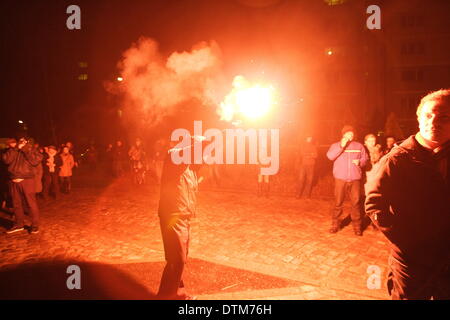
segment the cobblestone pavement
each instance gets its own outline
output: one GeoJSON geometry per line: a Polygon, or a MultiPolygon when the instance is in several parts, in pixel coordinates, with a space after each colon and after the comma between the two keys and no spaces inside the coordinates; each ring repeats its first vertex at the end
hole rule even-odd
{"type": "MultiPolygon", "coordinates": [[[[336,234],[329,234],[331,200],[299,200],[283,195],[273,195],[269,198],[259,198],[251,193],[210,189],[200,191],[197,217],[192,220],[192,232],[190,257],[229,267],[294,281],[299,285],[280,288],[239,290],[239,283],[231,285],[233,291],[222,290],[212,293],[200,295],[199,299],[388,299],[385,286],[387,253],[387,242],[378,231],[368,228],[362,237],[355,236],[350,225],[336,234]],[[381,289],[368,289],[367,282],[369,275],[366,269],[372,265],[379,266],[381,273],[381,289]]],[[[40,201],[41,212],[41,232],[37,234],[0,234],[0,268],[16,264],[36,262],[42,260],[58,260],[71,259],[116,264],[150,262],[160,262],[164,260],[161,237],[156,213],[159,188],[150,184],[137,189],[125,177],[107,184],[91,183],[86,187],[79,181],[71,195],[63,195],[59,201],[40,201]]],[[[0,213],[4,226],[11,218],[7,213],[0,213]]],[[[194,294],[196,288],[189,288],[194,294]]]]}

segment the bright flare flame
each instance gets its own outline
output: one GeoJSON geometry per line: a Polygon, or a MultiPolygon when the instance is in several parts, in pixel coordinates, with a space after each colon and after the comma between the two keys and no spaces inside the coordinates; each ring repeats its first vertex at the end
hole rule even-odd
{"type": "Polygon", "coordinates": [[[276,104],[275,93],[275,89],[271,86],[263,86],[259,84],[251,85],[248,82],[243,76],[236,76],[233,82],[233,89],[225,98],[223,102],[221,103],[219,111],[222,120],[229,121],[233,120],[233,119],[237,113],[249,119],[253,119],[254,120],[262,117],[268,113],[273,105],[276,104]]]}

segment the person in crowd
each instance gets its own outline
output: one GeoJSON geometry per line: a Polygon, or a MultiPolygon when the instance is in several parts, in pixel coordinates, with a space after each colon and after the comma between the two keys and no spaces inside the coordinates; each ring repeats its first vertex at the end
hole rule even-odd
{"type": "Polygon", "coordinates": [[[335,180],[335,203],[332,218],[332,226],[329,233],[335,233],[339,231],[341,226],[344,200],[346,192],[350,190],[350,198],[352,207],[351,216],[354,233],[358,236],[362,235],[361,193],[362,170],[368,160],[368,156],[364,147],[361,143],[354,141],[355,131],[352,126],[347,125],[342,128],[342,140],[331,145],[327,153],[327,158],[333,162],[333,173],[335,180]]]}
{"type": "Polygon", "coordinates": [[[15,219],[15,225],[7,231],[8,234],[24,231],[25,221],[24,208],[24,204],[29,208],[31,219],[31,225],[30,232],[35,233],[39,232],[39,210],[35,195],[35,183],[34,176],[35,172],[33,168],[39,164],[42,160],[42,154],[37,151],[32,145],[28,143],[28,139],[23,137],[18,140],[17,147],[11,147],[2,155],[2,159],[7,166],[10,179],[9,185],[14,209],[15,219]]]}
{"type": "Polygon", "coordinates": [[[386,146],[383,152],[383,154],[386,154],[390,152],[394,146],[396,141],[394,136],[387,136],[385,142],[386,140],[386,146]]]}
{"type": "Polygon", "coordinates": [[[268,198],[270,194],[270,176],[261,174],[260,170],[262,166],[258,166],[258,178],[257,182],[258,182],[257,196],[260,197],[264,196],[264,197],[268,198]]]}
{"type": "Polygon", "coordinates": [[[117,140],[114,148],[112,157],[113,159],[113,167],[114,177],[118,177],[122,176],[125,170],[125,162],[126,153],[123,144],[121,140],[117,140]]]}
{"type": "MultiPolygon", "coordinates": [[[[11,196],[9,188],[9,178],[8,167],[4,161],[0,161],[0,200],[2,209],[13,208],[11,196]]],[[[17,144],[17,140],[13,138],[9,138],[6,142],[6,148],[0,151],[1,158],[10,148],[16,148],[17,144]]]]}
{"type": "Polygon", "coordinates": [[[104,167],[105,171],[108,176],[112,176],[113,174],[113,144],[109,143],[111,144],[108,144],[105,150],[103,161],[104,163],[104,167]]]}
{"type": "MultiPolygon", "coordinates": [[[[43,176],[43,171],[42,162],[40,162],[37,166],[33,167],[35,173],[34,177],[35,181],[35,188],[36,196],[40,198],[43,188],[42,180],[43,176]]],[[[30,139],[30,143],[35,145],[34,146],[35,151],[36,150],[43,155],[42,149],[39,144],[40,143],[35,142],[30,139]]]]}
{"type": "Polygon", "coordinates": [[[154,155],[153,162],[157,184],[160,184],[161,180],[163,166],[164,162],[165,154],[165,149],[167,149],[164,139],[160,139],[155,143],[154,148],[154,155]]]}
{"type": "Polygon", "coordinates": [[[98,156],[98,151],[93,141],[88,148],[85,153],[86,159],[88,166],[91,170],[95,170],[97,168],[98,156]]]}
{"type": "Polygon", "coordinates": [[[74,167],[77,168],[79,164],[77,154],[76,154],[74,145],[71,141],[67,141],[65,145],[66,146],[69,148],[69,153],[72,154],[72,155],[74,159],[74,167]]]}
{"type": "Polygon", "coordinates": [[[364,145],[369,155],[369,160],[365,168],[366,178],[369,179],[373,173],[374,172],[376,171],[376,166],[383,154],[383,152],[380,145],[376,143],[376,137],[375,135],[370,133],[365,136],[364,141],[364,145]]]}
{"type": "Polygon", "coordinates": [[[57,154],[57,150],[55,146],[47,146],[47,152],[43,158],[43,173],[44,171],[43,180],[43,198],[46,199],[50,196],[56,199],[59,197],[59,191],[58,172],[62,164],[61,159],[57,154]]]}
{"type": "Polygon", "coordinates": [[[72,154],[70,153],[69,148],[70,147],[64,146],[61,153],[60,152],[61,164],[59,174],[61,190],[64,193],[69,194],[71,190],[71,184],[72,170],[75,164],[74,158],[72,154]]]}
{"type": "MultiPolygon", "coordinates": [[[[190,219],[195,215],[197,204],[198,179],[197,174],[200,165],[185,164],[183,163],[177,165],[172,160],[172,154],[180,151],[173,148],[166,153],[162,175],[160,190],[160,196],[158,212],[164,248],[166,263],[162,276],[157,296],[161,299],[182,300],[191,300],[196,298],[187,295],[182,278],[185,265],[187,260],[190,235],[190,219]]],[[[193,137],[193,143],[201,143],[206,138],[199,136],[193,137]]]]}
{"type": "Polygon", "coordinates": [[[381,159],[380,166],[373,179],[368,182],[365,210],[373,222],[382,232],[390,242],[388,286],[392,299],[416,300],[429,299],[450,299],[450,150],[450,89],[434,91],[422,98],[416,112],[419,125],[419,131],[402,142],[381,159]]]}
{"type": "MultiPolygon", "coordinates": [[[[257,192],[257,196],[260,197],[265,196],[263,197],[269,198],[270,194],[270,177],[269,175],[265,175],[261,173],[261,169],[267,166],[267,165],[260,163],[255,167],[258,169],[257,181],[258,185],[257,192]]],[[[266,146],[261,146],[262,150],[261,151],[265,154],[267,154],[267,151],[266,146]]]]}
{"type": "Polygon", "coordinates": [[[133,177],[134,183],[141,185],[145,182],[146,164],[146,154],[144,148],[143,148],[141,139],[137,138],[134,145],[130,149],[128,154],[130,158],[133,172],[133,177]]]}
{"type": "Polygon", "coordinates": [[[305,198],[310,199],[314,174],[314,170],[316,161],[318,154],[316,145],[313,142],[313,137],[308,135],[300,146],[299,155],[300,164],[299,171],[298,189],[297,196],[298,199],[302,198],[302,196],[307,197],[305,198]]]}

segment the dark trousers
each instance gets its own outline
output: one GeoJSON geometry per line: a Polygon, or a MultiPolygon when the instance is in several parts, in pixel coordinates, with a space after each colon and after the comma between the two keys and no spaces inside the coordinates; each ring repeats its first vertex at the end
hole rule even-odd
{"type": "Polygon", "coordinates": [[[62,177],[61,175],[60,179],[61,191],[64,193],[70,193],[71,189],[71,177],[69,176],[62,177]]]}
{"type": "Polygon", "coordinates": [[[29,209],[32,222],[32,226],[39,226],[39,211],[35,195],[35,183],[34,179],[25,179],[20,182],[10,182],[10,188],[16,220],[16,225],[20,227],[24,226],[24,209],[23,205],[26,204],[29,209]]]}
{"type": "Polygon", "coordinates": [[[58,178],[59,178],[57,173],[46,173],[43,178],[43,197],[48,197],[51,193],[54,198],[57,198],[59,194],[59,183],[58,178]]]}
{"type": "Polygon", "coordinates": [[[356,180],[348,182],[340,179],[335,179],[335,205],[332,216],[332,227],[340,227],[341,219],[342,221],[343,206],[346,193],[349,193],[352,208],[351,211],[351,216],[353,227],[355,231],[361,231],[361,208],[360,204],[361,196],[361,184],[360,180],[356,180]]]}
{"type": "Polygon", "coordinates": [[[314,165],[302,165],[300,169],[299,175],[298,188],[298,195],[299,197],[303,195],[307,197],[311,197],[311,192],[314,173],[314,165]]]}
{"type": "Polygon", "coordinates": [[[186,295],[182,276],[187,259],[190,233],[190,222],[188,216],[173,215],[169,217],[160,217],[160,224],[165,253],[166,265],[163,272],[159,289],[158,296],[168,299],[183,299],[186,295]]]}
{"type": "Polygon", "coordinates": [[[432,298],[435,300],[450,300],[450,267],[449,263],[445,264],[439,263],[430,263],[425,259],[419,259],[424,261],[421,264],[406,262],[396,255],[391,254],[389,257],[389,271],[387,285],[390,295],[393,300],[428,300],[432,298]]]}

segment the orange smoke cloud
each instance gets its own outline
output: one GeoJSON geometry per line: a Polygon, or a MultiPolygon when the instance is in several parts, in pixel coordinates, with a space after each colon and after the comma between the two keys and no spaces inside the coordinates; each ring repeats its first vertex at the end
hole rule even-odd
{"type": "Polygon", "coordinates": [[[125,112],[130,112],[144,117],[148,126],[157,124],[167,115],[177,113],[177,106],[186,101],[194,99],[205,105],[218,105],[221,99],[219,93],[219,82],[221,78],[221,56],[220,49],[215,42],[203,42],[194,46],[190,52],[174,52],[166,58],[159,52],[158,44],[152,39],[142,37],[124,52],[122,58],[118,64],[118,68],[123,81],[106,84],[107,91],[122,95],[125,112]]]}

